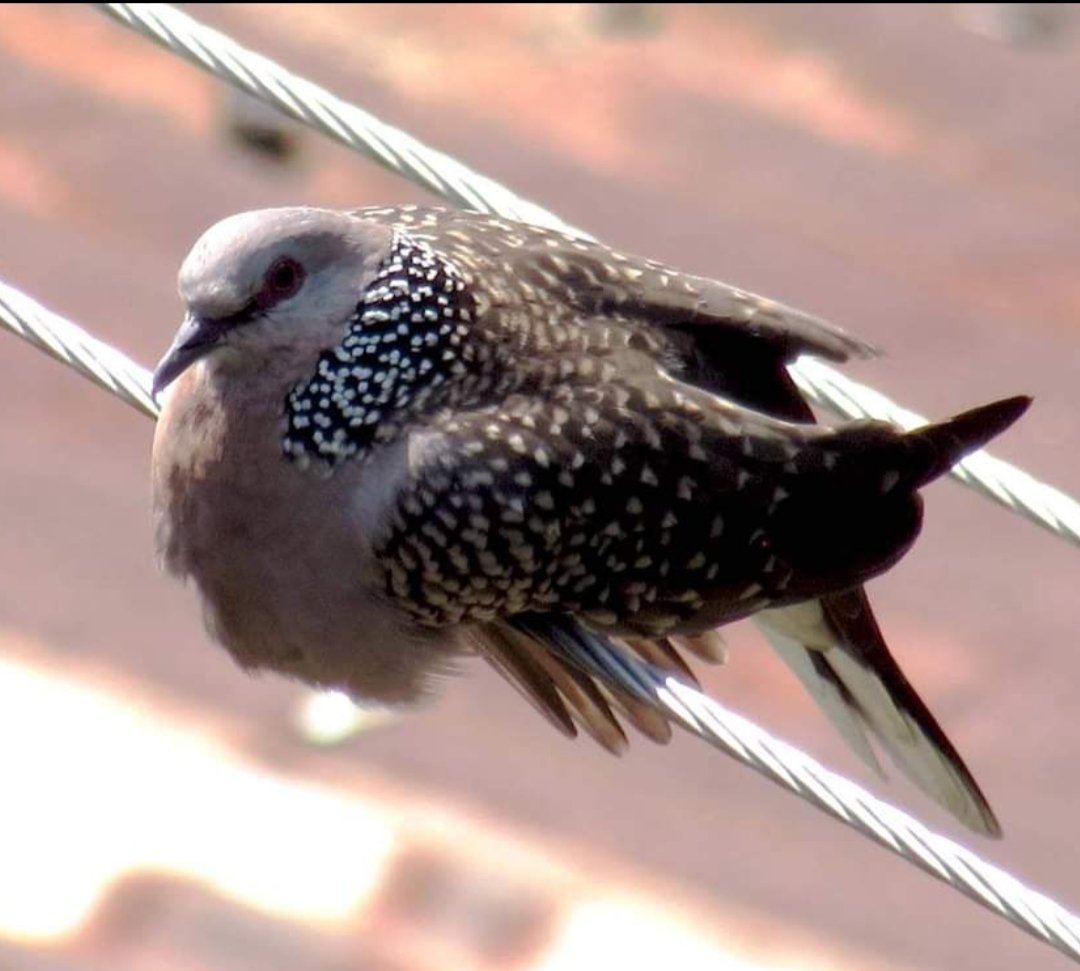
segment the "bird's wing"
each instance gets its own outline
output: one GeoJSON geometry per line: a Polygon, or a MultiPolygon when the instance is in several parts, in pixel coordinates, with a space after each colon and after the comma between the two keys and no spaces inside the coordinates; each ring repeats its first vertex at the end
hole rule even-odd
{"type": "Polygon", "coordinates": [[[828,322],[785,305],[722,282],[683,273],[661,263],[615,250],[601,243],[540,227],[536,227],[466,210],[406,207],[360,209],[355,215],[393,226],[431,244],[471,277],[470,288],[487,291],[496,309],[504,303],[515,313],[531,304],[543,307],[546,316],[573,316],[574,322],[583,325],[622,320],[642,321],[659,334],[683,344],[685,330],[694,335],[686,344],[688,350],[697,339],[718,344],[725,352],[752,355],[764,353],[768,359],[790,360],[804,352],[838,361],[875,354],[873,346],[828,322]]]}
{"type": "MultiPolygon", "coordinates": [[[[958,452],[985,440],[1017,417],[1023,402],[1002,402],[909,434],[874,424],[852,425],[836,432],[779,422],[718,400],[709,412],[707,398],[661,375],[653,384],[557,385],[543,397],[511,397],[500,405],[438,417],[425,429],[409,473],[393,492],[374,543],[391,598],[421,626],[469,625],[489,631],[487,656],[565,732],[575,717],[612,751],[621,747],[616,708],[654,739],[666,734],[637,681],[607,681],[550,659],[557,631],[590,631],[610,646],[610,664],[636,652],[662,671],[664,637],[698,632],[761,610],[852,587],[895,562],[918,530],[919,503],[912,491],[958,452]]],[[[995,822],[968,773],[876,637],[823,655],[837,711],[844,712],[857,748],[866,753],[860,725],[869,726],[917,783],[980,831],[995,833],[995,822]]],[[[825,639],[794,631],[801,647],[820,651],[825,639]]],[[[665,675],[688,680],[669,655],[665,675]]],[[[564,648],[554,656],[568,663],[573,653],[564,648]]]]}
{"type": "MultiPolygon", "coordinates": [[[[721,622],[745,615],[781,597],[791,577],[771,549],[762,528],[799,489],[799,468],[826,461],[809,443],[823,433],[775,421],[714,399],[698,405],[692,391],[658,374],[654,382],[612,380],[604,385],[558,384],[543,397],[510,396],[504,403],[434,418],[418,438],[425,444],[393,499],[376,549],[388,572],[392,592],[420,623],[440,624],[487,620],[524,611],[552,609],[573,614],[618,636],[650,638],[701,631],[712,617],[721,622]]],[[[798,578],[799,590],[814,579],[798,578]]]]}
{"type": "MultiPolygon", "coordinates": [[[[936,799],[977,832],[998,836],[1001,828],[972,774],[891,655],[864,590],[857,587],[802,603],[763,611],[754,618],[772,645],[854,751],[875,773],[884,774],[867,734],[876,738],[909,779],[936,799]]],[[[684,379],[755,409],[793,422],[814,423],[815,415],[789,376],[783,361],[765,349],[752,347],[733,334],[688,328],[683,333],[684,379]]]]}
{"type": "MultiPolygon", "coordinates": [[[[612,658],[633,657],[688,686],[696,683],[680,652],[684,650],[715,661],[723,657],[713,638],[686,636],[678,629],[706,606],[739,616],[761,605],[768,555],[749,541],[754,506],[769,500],[739,475],[734,463],[749,460],[741,434],[716,434],[706,454],[697,410],[679,408],[674,384],[645,391],[613,383],[601,388],[564,386],[545,400],[511,400],[499,406],[442,418],[419,436],[407,477],[398,484],[374,550],[385,570],[389,595],[421,624],[470,624],[479,632],[478,649],[561,732],[574,735],[578,724],[610,751],[620,752],[627,742],[617,714],[659,743],[670,738],[669,715],[640,686],[602,677],[556,637],[555,620],[604,646],[612,658]],[[726,490],[747,513],[727,525],[707,497],[720,498],[726,490]],[[722,571],[713,557],[729,545],[722,571]]],[[[761,418],[747,412],[748,433],[761,418]]]]}

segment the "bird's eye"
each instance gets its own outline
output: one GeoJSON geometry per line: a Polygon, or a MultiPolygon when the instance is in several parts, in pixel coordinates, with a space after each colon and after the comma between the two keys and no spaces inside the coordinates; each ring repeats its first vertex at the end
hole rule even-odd
{"type": "Polygon", "coordinates": [[[264,307],[269,307],[284,299],[292,296],[298,291],[304,280],[304,270],[300,263],[290,257],[282,257],[273,264],[265,275],[263,291],[259,296],[259,303],[264,307]]]}

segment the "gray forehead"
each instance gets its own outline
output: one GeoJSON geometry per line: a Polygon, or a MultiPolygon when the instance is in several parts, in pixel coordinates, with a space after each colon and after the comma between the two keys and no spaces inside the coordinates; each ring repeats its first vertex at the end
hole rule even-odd
{"type": "Polygon", "coordinates": [[[309,271],[319,269],[317,265],[333,259],[352,245],[360,243],[364,230],[358,221],[343,213],[307,208],[284,208],[246,212],[231,216],[214,225],[199,238],[182,265],[179,276],[180,293],[186,299],[212,300],[216,297],[225,303],[249,295],[274,259],[287,253],[306,263],[309,271]]]}

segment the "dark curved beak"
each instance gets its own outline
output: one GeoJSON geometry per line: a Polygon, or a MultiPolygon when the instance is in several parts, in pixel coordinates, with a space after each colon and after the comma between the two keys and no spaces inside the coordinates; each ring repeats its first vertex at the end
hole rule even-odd
{"type": "Polygon", "coordinates": [[[192,364],[211,350],[223,335],[224,329],[219,322],[206,320],[188,314],[184,319],[172,344],[155,369],[153,376],[152,391],[155,396],[159,394],[192,364]]]}

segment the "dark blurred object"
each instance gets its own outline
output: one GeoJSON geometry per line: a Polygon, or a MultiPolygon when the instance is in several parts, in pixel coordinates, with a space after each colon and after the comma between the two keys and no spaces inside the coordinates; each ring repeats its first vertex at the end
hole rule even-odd
{"type": "Polygon", "coordinates": [[[973,3],[957,5],[958,17],[963,25],[972,31],[994,40],[1016,46],[1049,46],[1061,44],[1073,18],[1072,4],[1058,3],[973,3]]]}
{"type": "Polygon", "coordinates": [[[663,29],[664,19],[661,5],[649,3],[599,3],[593,5],[592,22],[595,33],[606,36],[642,37],[655,35],[663,29]]]}
{"type": "Polygon", "coordinates": [[[300,126],[275,109],[244,92],[230,86],[222,85],[222,110],[227,134],[245,150],[273,163],[287,164],[296,160],[303,143],[303,132],[300,126]]]}

